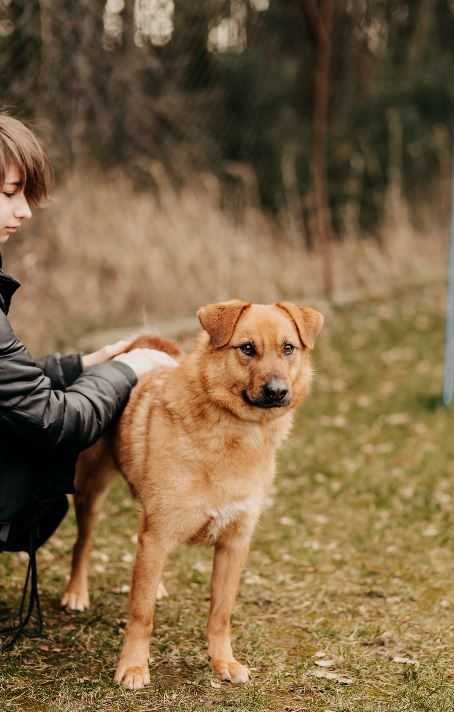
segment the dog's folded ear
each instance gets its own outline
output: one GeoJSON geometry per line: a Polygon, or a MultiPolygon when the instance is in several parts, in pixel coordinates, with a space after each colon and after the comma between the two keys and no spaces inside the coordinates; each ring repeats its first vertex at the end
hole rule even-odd
{"type": "Polygon", "coordinates": [[[231,300],[226,302],[214,304],[210,304],[202,307],[198,310],[197,315],[203,329],[209,334],[211,343],[216,348],[221,348],[229,343],[231,339],[236,325],[242,313],[251,304],[238,300],[231,300]]]}
{"type": "Polygon", "coordinates": [[[291,317],[295,324],[301,341],[304,346],[310,349],[314,349],[315,341],[323,327],[324,317],[320,312],[312,308],[303,306],[298,306],[288,302],[282,302],[275,305],[286,312],[291,317]]]}

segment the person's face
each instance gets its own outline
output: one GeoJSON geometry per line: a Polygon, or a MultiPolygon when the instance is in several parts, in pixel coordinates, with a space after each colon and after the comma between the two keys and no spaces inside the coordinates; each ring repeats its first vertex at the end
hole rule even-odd
{"type": "Polygon", "coordinates": [[[32,214],[27,200],[24,194],[24,189],[19,169],[16,165],[11,165],[6,169],[4,185],[0,187],[0,244],[5,243],[9,238],[13,234],[18,230],[24,219],[29,219],[32,214]]]}

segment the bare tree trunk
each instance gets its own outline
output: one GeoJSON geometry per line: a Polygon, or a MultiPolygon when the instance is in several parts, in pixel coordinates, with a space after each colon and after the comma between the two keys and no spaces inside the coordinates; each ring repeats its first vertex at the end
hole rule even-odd
{"type": "Polygon", "coordinates": [[[430,37],[431,30],[435,16],[434,0],[420,0],[419,6],[415,11],[416,14],[413,34],[409,42],[409,48],[407,54],[407,61],[410,66],[414,66],[421,59],[430,37]]]}
{"type": "Polygon", "coordinates": [[[315,221],[317,236],[317,243],[319,247],[322,259],[322,273],[324,294],[328,297],[332,296],[334,288],[334,280],[332,250],[332,237],[331,222],[326,179],[326,144],[330,83],[331,41],[334,13],[334,0],[320,0],[317,7],[315,0],[303,0],[303,9],[312,34],[315,53],[315,67],[313,81],[312,147],[310,168],[315,212],[315,221]]]}
{"type": "Polygon", "coordinates": [[[102,38],[102,19],[104,4],[104,0],[78,0],[77,45],[74,50],[72,59],[73,71],[73,84],[72,121],[70,127],[71,146],[73,161],[84,161],[90,154],[89,138],[92,131],[93,122],[96,124],[96,131],[100,129],[98,118],[98,114],[102,106],[102,101],[99,83],[100,61],[103,54],[100,50],[102,38]]]}
{"type": "Polygon", "coordinates": [[[70,3],[66,0],[40,0],[41,18],[41,56],[40,75],[41,109],[46,115],[58,139],[59,148],[65,144],[65,160],[70,165],[75,161],[90,155],[89,139],[96,135],[100,128],[97,124],[99,111],[103,108],[103,96],[100,88],[101,78],[105,76],[102,47],[102,16],[105,0],[81,0],[77,3],[70,3]]]}

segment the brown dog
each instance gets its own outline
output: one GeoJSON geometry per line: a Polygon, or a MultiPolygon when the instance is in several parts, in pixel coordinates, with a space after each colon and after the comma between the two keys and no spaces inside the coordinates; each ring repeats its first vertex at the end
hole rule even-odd
{"type": "MultiPolygon", "coordinates": [[[[61,604],[80,611],[88,606],[87,572],[93,527],[101,496],[115,469],[122,472],[141,505],[140,526],[131,588],[127,632],[114,679],[128,688],[140,688],[150,683],[148,660],[155,603],[166,558],[178,543],[212,543],[215,549],[208,628],[208,652],[214,672],[222,681],[247,682],[249,670],[234,658],[230,638],[230,618],[251,537],[275,471],[275,454],[290,429],[294,410],[309,393],[312,377],[310,354],[323,323],[323,316],[313,309],[284,302],[276,305],[252,305],[237,300],[203,307],[197,314],[204,330],[193,353],[180,357],[178,367],[161,367],[140,379],[115,430],[80,457],[77,470],[75,502],[79,532],[73,555],[71,577],[61,604]]],[[[147,344],[176,356],[179,350],[174,343],[151,338],[147,344]]],[[[144,345],[143,338],[134,345],[144,345]]]]}

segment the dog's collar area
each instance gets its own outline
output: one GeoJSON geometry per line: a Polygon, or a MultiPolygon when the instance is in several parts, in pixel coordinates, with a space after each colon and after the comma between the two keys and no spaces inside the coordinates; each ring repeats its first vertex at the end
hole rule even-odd
{"type": "Polygon", "coordinates": [[[256,407],[264,409],[276,408],[287,407],[291,402],[287,399],[279,401],[273,401],[262,397],[257,399],[253,399],[248,395],[246,388],[242,392],[242,397],[245,403],[253,407],[256,407]]]}

